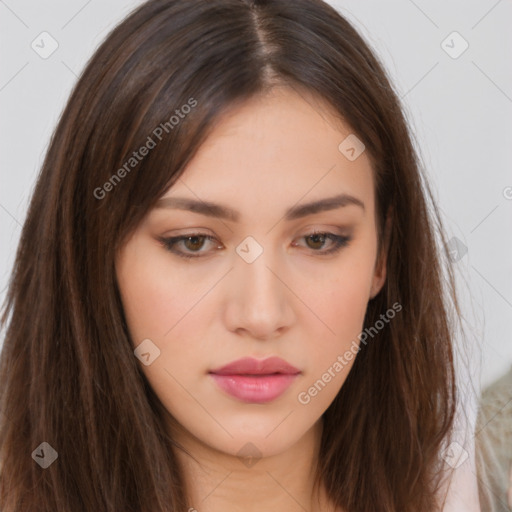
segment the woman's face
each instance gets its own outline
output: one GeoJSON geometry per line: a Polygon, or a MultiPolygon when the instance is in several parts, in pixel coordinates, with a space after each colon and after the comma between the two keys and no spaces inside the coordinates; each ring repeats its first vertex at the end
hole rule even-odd
{"type": "Polygon", "coordinates": [[[315,99],[285,87],[274,89],[270,95],[252,99],[222,119],[178,181],[162,197],[161,203],[146,217],[118,254],[116,265],[119,286],[136,356],[154,392],[182,428],[206,446],[234,456],[250,446],[261,457],[280,453],[311,432],[340,389],[355,360],[346,354],[356,352],[367,303],[383,287],[385,263],[377,268],[377,240],[372,170],[367,155],[346,126],[334,121],[315,99]],[[265,359],[278,356],[297,370],[275,367],[243,368],[211,372],[242,358],[265,359]]]}

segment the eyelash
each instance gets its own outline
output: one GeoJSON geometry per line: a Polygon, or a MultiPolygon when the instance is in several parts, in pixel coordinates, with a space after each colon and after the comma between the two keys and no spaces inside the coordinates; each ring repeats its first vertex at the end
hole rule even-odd
{"type": "MultiPolygon", "coordinates": [[[[191,233],[175,237],[158,237],[159,240],[166,250],[173,253],[182,258],[189,259],[203,257],[199,255],[188,254],[178,251],[173,247],[180,242],[192,238],[201,238],[212,241],[216,239],[212,236],[200,233],[191,233]]],[[[333,254],[339,252],[342,248],[347,246],[351,240],[351,236],[343,236],[328,232],[315,231],[300,238],[307,238],[319,235],[324,236],[333,241],[334,245],[332,248],[326,251],[312,250],[322,256],[333,254]]],[[[195,254],[201,254],[197,250],[195,254]]]]}

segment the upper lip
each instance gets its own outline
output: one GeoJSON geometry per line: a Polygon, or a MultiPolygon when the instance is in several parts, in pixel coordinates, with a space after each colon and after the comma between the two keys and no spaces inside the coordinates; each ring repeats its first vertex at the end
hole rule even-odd
{"type": "Polygon", "coordinates": [[[295,374],[300,373],[300,370],[278,357],[272,357],[262,360],[249,357],[245,357],[232,362],[224,366],[210,371],[212,373],[219,375],[232,375],[236,374],[255,375],[266,375],[278,373],[283,374],[295,374]]]}

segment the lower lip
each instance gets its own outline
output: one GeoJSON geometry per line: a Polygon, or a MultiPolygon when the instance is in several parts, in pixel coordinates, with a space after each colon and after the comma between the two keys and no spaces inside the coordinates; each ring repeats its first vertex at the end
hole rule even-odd
{"type": "Polygon", "coordinates": [[[242,401],[249,403],[265,403],[274,400],[286,391],[298,374],[247,375],[226,375],[210,374],[220,388],[230,395],[242,401]]]}

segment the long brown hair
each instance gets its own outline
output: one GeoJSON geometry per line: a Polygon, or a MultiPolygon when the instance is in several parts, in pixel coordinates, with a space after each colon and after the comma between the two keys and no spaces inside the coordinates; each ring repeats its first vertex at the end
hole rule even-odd
{"type": "Polygon", "coordinates": [[[178,448],[168,434],[163,407],[146,381],[135,358],[115,278],[114,259],[117,250],[161,195],[177,180],[222,113],[278,83],[313,93],[327,102],[364,143],[373,163],[378,219],[378,241],[382,250],[387,214],[391,222],[385,287],[368,305],[364,326],[369,328],[396,302],[403,310],[361,350],[337,397],[325,413],[318,475],[333,502],[348,512],[427,512],[435,509],[443,472],[442,448],[451,431],[456,403],[450,306],[457,303],[450,269],[444,279],[444,264],[435,228],[444,242],[441,220],[421,168],[399,100],[381,64],[355,29],[333,8],[320,0],[150,0],[137,8],[111,32],[92,57],[75,86],[51,140],[22,231],[1,324],[8,326],[0,360],[0,507],[2,511],[188,511],[184,479],[174,451],[178,448]],[[45,441],[59,454],[55,462],[42,470],[33,454],[45,441]],[[133,156],[144,144],[151,149],[142,159],[133,156]]]}

